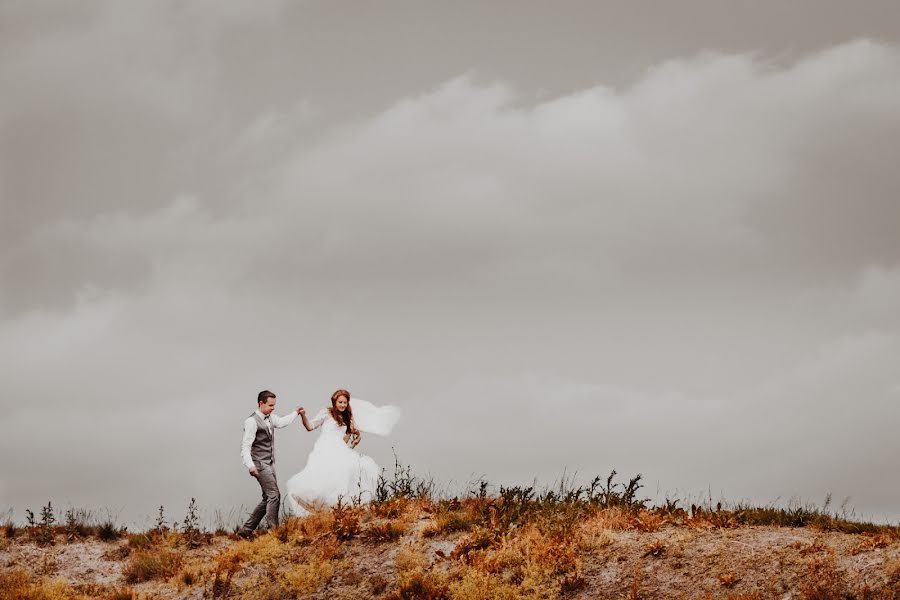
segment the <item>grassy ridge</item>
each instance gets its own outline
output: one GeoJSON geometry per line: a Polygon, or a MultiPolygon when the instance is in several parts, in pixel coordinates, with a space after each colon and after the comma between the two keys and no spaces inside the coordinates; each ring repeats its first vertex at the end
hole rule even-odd
{"type": "MultiPolygon", "coordinates": [[[[5,544],[34,544],[48,548],[94,540],[110,547],[103,558],[122,562],[121,577],[115,584],[97,585],[68,583],[38,569],[6,569],[0,573],[0,598],[47,599],[178,597],[198,588],[203,597],[264,599],[320,597],[324,598],[443,599],[470,600],[491,598],[508,600],[592,596],[599,565],[615,565],[631,551],[635,569],[611,597],[650,598],[646,570],[670,562],[677,570],[689,562],[684,549],[693,532],[735,532],[763,526],[854,536],[840,551],[818,539],[780,548],[804,560],[790,585],[794,598],[900,598],[900,562],[886,561],[875,588],[866,579],[862,584],[839,567],[840,558],[876,553],[898,547],[899,527],[853,521],[821,507],[681,506],[674,500],[657,507],[640,497],[641,476],[616,484],[615,473],[584,486],[564,485],[544,491],[522,486],[502,487],[494,494],[486,482],[480,482],[464,496],[436,498],[433,482],[416,477],[398,462],[392,479],[382,477],[372,503],[352,499],[304,518],[288,518],[271,531],[246,541],[227,531],[210,532],[200,528],[193,499],[182,524],[167,526],[162,507],[156,527],[134,534],[109,522],[90,522],[90,512],[70,510],[59,524],[49,503],[38,518],[32,514],[24,528],[7,521],[4,527],[5,544]]],[[[751,577],[722,557],[714,597],[741,599],[779,597],[775,587],[737,592],[751,577]]]]}

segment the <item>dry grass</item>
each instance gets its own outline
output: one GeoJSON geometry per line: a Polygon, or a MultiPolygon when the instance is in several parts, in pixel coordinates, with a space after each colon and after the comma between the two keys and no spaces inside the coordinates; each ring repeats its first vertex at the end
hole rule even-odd
{"type": "Polygon", "coordinates": [[[279,576],[284,585],[284,589],[289,593],[297,595],[309,594],[318,590],[333,578],[336,570],[340,569],[344,565],[338,561],[328,560],[319,560],[306,564],[298,564],[279,576]]]}
{"type": "Polygon", "coordinates": [[[660,539],[656,539],[649,543],[644,546],[644,551],[643,556],[647,556],[660,557],[664,555],[666,551],[667,547],[665,543],[660,539]]]}
{"type": "Polygon", "coordinates": [[[837,569],[835,553],[832,549],[827,549],[824,556],[810,559],[808,572],[800,590],[800,597],[806,600],[844,600],[849,597],[853,597],[843,574],[837,569]]]}
{"type": "Polygon", "coordinates": [[[164,548],[156,548],[145,550],[139,550],[132,553],[123,572],[126,582],[131,584],[171,577],[178,573],[183,563],[183,558],[181,554],[164,548]]]}
{"type": "Polygon", "coordinates": [[[135,596],[134,592],[129,588],[119,588],[114,586],[92,585],[74,586],[60,579],[38,578],[21,569],[16,569],[0,573],[0,600],[97,600],[133,600],[135,596]]]}
{"type": "Polygon", "coordinates": [[[422,534],[427,537],[431,537],[450,534],[456,532],[470,530],[474,524],[474,520],[471,515],[464,511],[460,510],[442,510],[437,513],[429,524],[422,530],[422,534]]]}
{"type": "Polygon", "coordinates": [[[870,535],[865,537],[860,543],[853,547],[849,552],[853,555],[857,555],[862,553],[869,552],[879,549],[886,548],[892,545],[897,539],[888,534],[882,533],[880,534],[870,535]]]}
{"type": "Polygon", "coordinates": [[[395,541],[401,538],[407,531],[408,525],[405,521],[399,520],[389,520],[381,522],[373,523],[366,526],[362,531],[362,535],[365,539],[375,543],[386,543],[395,541]]]}
{"type": "Polygon", "coordinates": [[[623,485],[611,483],[539,492],[532,488],[501,488],[497,495],[488,494],[485,483],[467,497],[433,500],[422,491],[430,488],[407,477],[391,488],[396,494],[367,505],[343,504],[300,518],[288,518],[270,532],[245,540],[226,534],[186,533],[161,526],[147,532],[130,534],[110,523],[79,526],[78,517],[68,516],[66,525],[19,527],[7,521],[0,553],[29,546],[27,570],[0,573],[0,598],[53,599],[160,597],[246,598],[254,600],[289,598],[523,600],[562,598],[638,598],[673,597],[745,600],[790,596],[810,600],[849,599],[900,600],[900,536],[896,527],[854,523],[812,508],[696,507],[685,510],[668,501],[664,507],[651,507],[638,496],[638,477],[623,485]],[[54,579],[67,570],[57,557],[68,542],[86,544],[90,536],[103,541],[104,560],[121,563],[122,576],[114,584],[54,579]],[[41,545],[51,530],[55,545],[41,545]]]}

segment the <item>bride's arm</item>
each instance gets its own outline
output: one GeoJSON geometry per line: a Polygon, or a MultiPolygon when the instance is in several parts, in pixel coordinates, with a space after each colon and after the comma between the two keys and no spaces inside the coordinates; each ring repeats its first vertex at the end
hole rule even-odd
{"type": "Polygon", "coordinates": [[[307,431],[313,431],[313,426],[312,428],[310,424],[306,415],[305,410],[301,408],[302,409],[298,409],[298,413],[301,419],[301,423],[307,431]]]}
{"type": "Polygon", "coordinates": [[[310,432],[319,427],[323,424],[325,418],[324,411],[320,411],[313,420],[311,423],[306,416],[305,411],[298,411],[301,417],[302,421],[302,425],[310,432]]]}

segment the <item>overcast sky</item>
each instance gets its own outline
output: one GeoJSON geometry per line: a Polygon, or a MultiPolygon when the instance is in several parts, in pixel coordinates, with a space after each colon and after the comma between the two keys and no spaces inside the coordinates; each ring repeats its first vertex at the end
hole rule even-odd
{"type": "MultiPolygon", "coordinates": [[[[359,448],[390,467],[393,445],[401,459],[453,490],[482,475],[495,483],[553,482],[563,475],[645,474],[648,495],[785,503],[793,497],[820,504],[828,492],[873,520],[900,520],[900,9],[895,1],[597,2],[44,2],[0,1],[0,377],[3,417],[0,511],[11,508],[18,519],[47,502],[115,511],[123,521],[145,527],[160,504],[180,519],[192,495],[208,511],[254,505],[260,493],[238,458],[241,427],[263,387],[277,392],[279,415],[301,404],[315,412],[338,387],[376,403],[400,404],[404,416],[389,440],[368,436],[359,448]]],[[[301,469],[315,436],[293,427],[277,433],[280,482],[301,469]]]]}

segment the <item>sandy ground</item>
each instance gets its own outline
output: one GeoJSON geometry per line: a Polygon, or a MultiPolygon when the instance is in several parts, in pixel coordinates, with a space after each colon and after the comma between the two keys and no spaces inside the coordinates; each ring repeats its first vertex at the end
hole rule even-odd
{"type": "MultiPolygon", "coordinates": [[[[803,587],[816,579],[838,577],[854,592],[866,586],[875,590],[897,584],[900,598],[900,542],[883,540],[876,544],[873,537],[803,529],[767,527],[744,527],[733,529],[698,529],[674,525],[655,532],[605,531],[582,556],[583,587],[560,597],[585,599],[633,597],[648,598],[723,598],[730,594],[757,593],[766,598],[800,598],[803,587]],[[655,543],[656,552],[647,551],[655,543]]],[[[419,535],[423,520],[396,542],[378,544],[354,539],[341,545],[337,558],[348,559],[349,568],[339,571],[324,589],[307,597],[315,599],[349,598],[371,598],[394,588],[397,574],[396,557],[402,545],[415,545],[438,570],[452,567],[451,552],[462,534],[425,538],[419,535]]],[[[123,573],[127,540],[106,543],[94,540],[41,547],[20,538],[0,541],[0,570],[22,568],[38,576],[62,578],[74,586],[109,585],[126,587],[123,573]]],[[[173,580],[143,583],[130,586],[144,598],[202,598],[209,590],[209,576],[190,586],[173,580]]],[[[234,542],[226,537],[216,537],[211,544],[189,552],[187,560],[202,571],[212,572],[216,555],[234,542]]],[[[237,589],[253,580],[261,567],[247,567],[233,580],[237,589]]]]}

